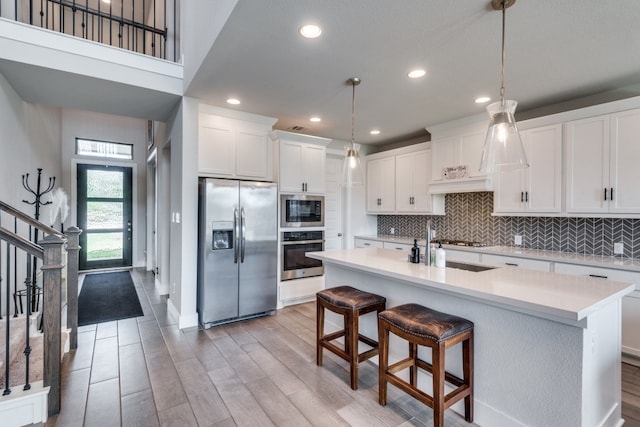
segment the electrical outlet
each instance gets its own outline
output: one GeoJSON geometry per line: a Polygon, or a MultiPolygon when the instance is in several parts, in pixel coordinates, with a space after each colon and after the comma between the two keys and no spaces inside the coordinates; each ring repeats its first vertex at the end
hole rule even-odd
{"type": "Polygon", "coordinates": [[[522,245],[522,236],[520,235],[515,235],[514,238],[514,244],[518,246],[522,245]]]}
{"type": "Polygon", "coordinates": [[[395,229],[396,228],[392,227],[390,229],[390,234],[393,235],[395,234],[395,229]]]}
{"type": "Polygon", "coordinates": [[[624,254],[624,243],[620,242],[618,243],[614,243],[614,254],[616,255],[620,255],[624,254]]]}

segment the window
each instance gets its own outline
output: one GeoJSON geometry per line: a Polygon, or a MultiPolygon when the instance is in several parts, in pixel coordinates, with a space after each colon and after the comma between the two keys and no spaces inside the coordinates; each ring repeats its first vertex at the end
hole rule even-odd
{"type": "Polygon", "coordinates": [[[79,155],[95,157],[133,160],[133,145],[131,144],[119,143],[84,139],[76,138],[76,154],[79,155]]]}

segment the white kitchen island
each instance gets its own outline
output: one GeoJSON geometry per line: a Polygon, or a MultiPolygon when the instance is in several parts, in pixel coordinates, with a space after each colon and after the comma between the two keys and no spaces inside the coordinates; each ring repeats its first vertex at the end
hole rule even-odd
{"type": "MultiPolygon", "coordinates": [[[[449,268],[439,268],[407,262],[406,255],[390,249],[370,248],[306,253],[310,257],[322,260],[325,266],[325,287],[348,285],[385,296],[388,307],[413,302],[469,319],[475,323],[475,412],[474,423],[486,427],[500,426],[581,427],[622,425],[621,410],[620,339],[621,335],[621,298],[635,289],[633,284],[521,269],[499,268],[478,272],[449,268]]],[[[461,349],[456,346],[447,352],[447,370],[461,375],[461,349]]],[[[376,317],[372,314],[361,318],[361,331],[368,336],[377,337],[376,317]]],[[[390,361],[406,356],[407,348],[404,342],[392,336],[390,361]]],[[[421,379],[419,385],[429,391],[429,382],[421,379]]],[[[426,349],[421,349],[421,356],[430,361],[426,349]]],[[[338,323],[338,318],[327,316],[328,321],[338,323]]]]}

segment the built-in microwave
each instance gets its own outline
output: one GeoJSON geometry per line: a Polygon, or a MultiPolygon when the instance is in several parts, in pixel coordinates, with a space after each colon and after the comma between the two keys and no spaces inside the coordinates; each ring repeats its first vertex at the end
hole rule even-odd
{"type": "Polygon", "coordinates": [[[324,226],[324,196],[315,195],[293,194],[283,194],[280,196],[281,222],[281,227],[320,227],[324,226]]]}

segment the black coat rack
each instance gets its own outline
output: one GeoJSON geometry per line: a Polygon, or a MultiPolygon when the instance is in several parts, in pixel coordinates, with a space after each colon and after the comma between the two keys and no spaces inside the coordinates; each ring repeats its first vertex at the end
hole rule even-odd
{"type": "MultiPolygon", "coordinates": [[[[53,190],[55,183],[55,177],[49,177],[48,185],[45,189],[41,189],[42,181],[41,176],[42,172],[42,168],[37,168],[37,181],[35,191],[29,184],[29,173],[22,174],[22,186],[35,197],[32,202],[25,200],[22,202],[35,206],[35,219],[39,221],[40,215],[40,207],[48,205],[52,203],[52,201],[43,202],[41,197],[53,190]]],[[[34,312],[39,310],[39,296],[40,290],[36,283],[37,273],[37,258],[33,257],[32,261],[33,265],[32,271],[31,286],[28,283],[26,289],[28,297],[31,301],[31,307],[27,309],[27,313],[34,312]]],[[[33,241],[37,245],[39,237],[39,230],[35,227],[33,241]]],[[[30,227],[30,238],[31,236],[31,225],[30,227]]]]}

